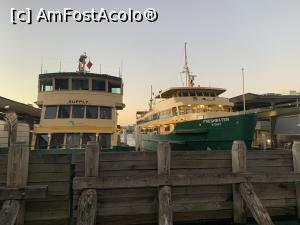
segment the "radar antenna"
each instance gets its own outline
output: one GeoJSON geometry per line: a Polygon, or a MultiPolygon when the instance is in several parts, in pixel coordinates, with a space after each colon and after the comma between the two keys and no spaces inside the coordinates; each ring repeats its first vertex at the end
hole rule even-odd
{"type": "Polygon", "coordinates": [[[86,72],[85,68],[87,56],[85,52],[84,54],[80,55],[78,67],[78,71],[84,73],[86,72]]]}

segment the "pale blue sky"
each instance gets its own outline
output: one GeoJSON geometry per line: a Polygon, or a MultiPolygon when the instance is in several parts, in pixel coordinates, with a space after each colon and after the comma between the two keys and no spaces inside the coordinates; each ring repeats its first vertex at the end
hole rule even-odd
{"type": "Polygon", "coordinates": [[[0,96],[14,99],[25,103],[33,103],[37,96],[37,78],[40,71],[41,59],[47,72],[56,72],[59,68],[59,63],[61,59],[63,71],[75,71],[79,55],[83,52],[87,52],[94,64],[92,71],[99,72],[99,64],[102,63],[102,73],[117,75],[119,66],[123,60],[123,76],[125,85],[124,100],[126,107],[120,114],[120,124],[134,123],[135,111],[146,109],[150,93],[150,85],[152,84],[155,92],[173,86],[181,86],[180,72],[183,65],[183,49],[184,41],[188,42],[188,51],[190,67],[193,73],[197,74],[196,83],[205,86],[211,86],[222,87],[228,90],[223,96],[230,97],[241,94],[241,67],[245,67],[246,85],[246,91],[257,93],[276,92],[283,93],[292,90],[300,91],[300,0],[230,0],[148,1],[141,0],[131,1],[53,1],[1,1],[0,6],[1,48],[0,65],[1,69],[0,96]],[[10,11],[12,7],[19,9],[30,8],[35,12],[42,7],[49,10],[62,10],[65,6],[78,10],[98,9],[102,7],[115,10],[125,10],[129,8],[143,10],[149,7],[156,9],[159,15],[158,21],[154,23],[70,23],[34,24],[30,25],[21,24],[15,25],[10,24],[10,11]]]}

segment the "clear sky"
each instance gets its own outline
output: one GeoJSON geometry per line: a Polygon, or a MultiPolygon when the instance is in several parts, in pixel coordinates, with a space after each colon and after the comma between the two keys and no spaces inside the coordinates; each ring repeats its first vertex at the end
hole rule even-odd
{"type": "Polygon", "coordinates": [[[147,109],[147,105],[150,95],[150,86],[152,83],[155,92],[173,86],[181,86],[180,74],[184,61],[184,54],[183,50],[184,42],[188,43],[189,66],[192,72],[198,75],[195,83],[204,86],[212,86],[226,88],[227,92],[222,96],[229,97],[241,94],[241,67],[245,68],[246,92],[263,93],[277,92],[282,93],[292,90],[300,91],[300,0],[215,0],[163,1],[159,0],[149,1],[142,0],[130,1],[60,1],[56,0],[42,1],[27,0],[27,1],[2,0],[0,4],[0,26],[1,30],[0,43],[0,65],[1,69],[0,96],[9,98],[26,103],[33,103],[37,96],[37,80],[40,70],[41,60],[47,72],[58,72],[60,60],[62,62],[62,71],[76,71],[77,61],[80,54],[86,51],[94,65],[91,72],[99,72],[99,65],[102,64],[102,72],[114,75],[118,75],[118,68],[123,61],[124,95],[124,101],[126,108],[120,112],[119,123],[123,125],[134,123],[136,111],[147,109]],[[155,8],[159,16],[158,20],[153,23],[146,22],[138,23],[40,23],[11,25],[10,20],[10,11],[11,7],[19,9],[31,8],[35,12],[42,7],[48,10],[61,10],[65,7],[81,10],[99,9],[103,7],[109,10],[119,10],[155,8]]]}

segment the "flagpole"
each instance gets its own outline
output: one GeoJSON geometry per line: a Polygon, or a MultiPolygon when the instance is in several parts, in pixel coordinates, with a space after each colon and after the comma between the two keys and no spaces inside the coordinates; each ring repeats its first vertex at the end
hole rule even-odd
{"type": "Polygon", "coordinates": [[[243,93],[243,105],[244,115],[246,113],[246,109],[245,98],[245,94],[244,79],[244,68],[240,69],[242,70],[242,79],[243,93]]]}

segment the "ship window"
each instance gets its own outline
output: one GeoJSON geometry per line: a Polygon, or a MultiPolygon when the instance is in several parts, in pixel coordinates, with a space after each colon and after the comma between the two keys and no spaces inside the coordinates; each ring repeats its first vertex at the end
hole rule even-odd
{"type": "Polygon", "coordinates": [[[204,96],[209,96],[209,93],[208,92],[204,92],[204,96]]]}
{"type": "Polygon", "coordinates": [[[198,91],[196,91],[197,96],[203,96],[202,92],[198,91]]]}
{"type": "Polygon", "coordinates": [[[187,112],[185,112],[185,109],[182,105],[180,108],[179,106],[179,115],[183,115],[187,112]]]}
{"type": "Polygon", "coordinates": [[[58,148],[62,148],[64,144],[64,133],[53,133],[51,136],[50,147],[51,149],[58,148]]]}
{"type": "Polygon", "coordinates": [[[211,93],[211,97],[216,97],[216,93],[211,93]]]}
{"type": "Polygon", "coordinates": [[[74,105],[72,109],[72,118],[84,118],[84,114],[85,106],[81,105],[74,105]]]}
{"type": "Polygon", "coordinates": [[[72,90],[89,90],[89,80],[87,79],[72,79],[72,90]]]}
{"type": "Polygon", "coordinates": [[[53,90],[53,86],[52,79],[42,79],[44,80],[40,80],[40,91],[51,91],[53,90]]]}
{"type": "Polygon", "coordinates": [[[80,134],[78,133],[68,133],[66,138],[66,142],[67,148],[79,148],[80,144],[80,134]]]}
{"type": "Polygon", "coordinates": [[[44,118],[47,119],[54,119],[56,118],[57,110],[57,106],[46,106],[45,113],[45,114],[44,118]]]}
{"type": "Polygon", "coordinates": [[[187,91],[183,91],[185,92],[182,92],[182,96],[189,96],[189,93],[187,91]]]}
{"type": "Polygon", "coordinates": [[[68,79],[55,79],[55,90],[68,90],[68,79]]]}
{"type": "Polygon", "coordinates": [[[111,146],[111,134],[99,134],[99,144],[101,148],[110,148],[111,146]]]}
{"type": "Polygon", "coordinates": [[[189,92],[190,96],[196,96],[195,91],[191,91],[189,92]]]}
{"type": "Polygon", "coordinates": [[[105,85],[106,81],[104,80],[99,80],[93,79],[92,82],[92,90],[101,91],[105,91],[106,89],[106,83],[105,85]]]}
{"type": "Polygon", "coordinates": [[[112,119],[112,108],[110,107],[100,107],[100,119],[112,119]]]}
{"type": "Polygon", "coordinates": [[[174,107],[172,109],[172,116],[177,116],[177,109],[178,108],[174,107]]]}
{"type": "Polygon", "coordinates": [[[82,137],[82,145],[86,145],[88,141],[95,141],[96,139],[96,134],[94,133],[84,133],[82,137]]]}
{"type": "Polygon", "coordinates": [[[98,117],[98,107],[96,106],[87,106],[86,109],[86,118],[95,119],[99,118],[98,117]]]}
{"type": "Polygon", "coordinates": [[[70,106],[66,105],[62,105],[60,106],[59,107],[58,114],[58,118],[70,118],[70,106]]]}
{"type": "Polygon", "coordinates": [[[120,94],[121,92],[121,83],[119,82],[108,81],[108,91],[112,93],[120,94]]]}
{"type": "Polygon", "coordinates": [[[36,143],[35,148],[38,149],[47,149],[48,145],[48,134],[38,134],[36,139],[36,143]]]}

